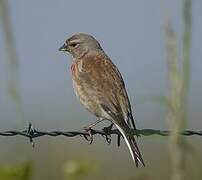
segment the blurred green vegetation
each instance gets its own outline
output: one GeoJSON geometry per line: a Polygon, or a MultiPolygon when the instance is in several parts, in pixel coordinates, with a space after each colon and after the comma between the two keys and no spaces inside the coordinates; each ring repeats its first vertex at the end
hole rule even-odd
{"type": "Polygon", "coordinates": [[[186,170],[187,152],[187,143],[184,137],[178,133],[182,131],[186,128],[187,120],[187,102],[189,86],[190,74],[190,64],[191,30],[191,0],[184,0],[182,5],[183,9],[183,42],[182,41],[183,47],[183,52],[182,50],[183,57],[181,62],[178,57],[179,52],[177,44],[178,44],[176,34],[174,30],[170,21],[168,20],[165,25],[166,46],[167,50],[168,77],[169,81],[169,101],[171,105],[168,114],[168,122],[170,126],[171,133],[170,140],[170,152],[172,172],[171,173],[171,180],[181,180],[185,179],[186,170]],[[182,72],[179,70],[182,65],[182,72]]]}
{"type": "Polygon", "coordinates": [[[12,25],[10,21],[10,16],[9,12],[8,1],[6,0],[0,0],[0,17],[1,29],[3,32],[4,42],[6,57],[6,61],[7,67],[6,65],[7,72],[6,77],[6,89],[11,101],[13,104],[15,108],[16,114],[16,126],[20,127],[22,125],[23,121],[23,112],[21,94],[20,90],[19,71],[19,60],[17,51],[15,45],[15,40],[12,29],[12,25]]]}
{"type": "Polygon", "coordinates": [[[77,180],[90,179],[94,179],[97,174],[99,171],[98,163],[89,159],[88,160],[84,160],[78,159],[80,160],[70,160],[65,163],[63,167],[65,176],[64,180],[77,180]]]}
{"type": "MultiPolygon", "coordinates": [[[[183,12],[182,16],[183,24],[182,40],[182,42],[178,42],[170,17],[169,13],[164,15],[164,23],[165,40],[167,56],[168,83],[169,91],[168,96],[150,95],[140,98],[140,102],[145,102],[150,101],[159,103],[161,105],[165,106],[168,112],[167,120],[170,127],[171,132],[170,141],[170,151],[171,171],[170,176],[172,180],[181,180],[185,179],[186,174],[186,170],[187,152],[190,148],[186,141],[184,137],[178,133],[182,131],[186,128],[187,120],[187,109],[188,101],[187,101],[189,93],[191,61],[190,57],[191,51],[191,40],[192,18],[191,12],[192,6],[192,0],[183,0],[182,3],[183,12]],[[179,58],[180,52],[178,44],[182,43],[182,58],[179,58]]],[[[165,7],[163,13],[167,12],[165,7]]]]}
{"type": "Polygon", "coordinates": [[[15,165],[10,166],[12,165],[6,165],[0,166],[0,180],[30,180],[32,175],[32,168],[33,170],[32,164],[31,162],[27,162],[19,165],[13,166],[15,165]]]}

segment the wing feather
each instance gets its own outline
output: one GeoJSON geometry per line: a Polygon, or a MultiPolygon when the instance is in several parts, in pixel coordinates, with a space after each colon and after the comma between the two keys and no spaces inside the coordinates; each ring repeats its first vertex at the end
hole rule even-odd
{"type": "Polygon", "coordinates": [[[113,113],[114,116],[122,116],[122,117],[130,127],[136,128],[132,113],[131,107],[128,96],[126,91],[124,82],[122,77],[118,69],[109,58],[105,56],[100,55],[98,56],[89,57],[83,60],[82,65],[82,71],[80,77],[84,77],[85,81],[88,81],[86,88],[88,88],[88,91],[91,90],[91,95],[97,97],[95,98],[102,107],[106,110],[106,106],[107,107],[107,111],[113,113]]]}

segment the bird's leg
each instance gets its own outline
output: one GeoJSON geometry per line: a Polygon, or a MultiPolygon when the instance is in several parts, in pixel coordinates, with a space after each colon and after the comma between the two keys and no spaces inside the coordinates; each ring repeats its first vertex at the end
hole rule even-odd
{"type": "Polygon", "coordinates": [[[107,143],[110,144],[111,142],[111,137],[110,133],[114,124],[112,122],[111,125],[107,127],[104,127],[103,130],[104,131],[106,135],[105,136],[107,143]]]}
{"type": "Polygon", "coordinates": [[[87,129],[92,129],[92,127],[93,127],[102,121],[103,121],[103,119],[99,119],[97,120],[93,123],[89,125],[84,127],[85,131],[87,129]]]}
{"type": "Polygon", "coordinates": [[[90,144],[92,144],[93,140],[92,127],[93,127],[105,119],[102,118],[99,118],[98,120],[88,126],[85,126],[84,129],[88,134],[90,138],[89,140],[86,136],[84,136],[89,142],[90,140],[90,144]]]}

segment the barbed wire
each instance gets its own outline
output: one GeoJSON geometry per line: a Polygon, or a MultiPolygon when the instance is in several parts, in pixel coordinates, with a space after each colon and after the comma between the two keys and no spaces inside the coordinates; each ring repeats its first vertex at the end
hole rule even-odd
{"type": "MultiPolygon", "coordinates": [[[[61,136],[72,137],[79,136],[83,137],[87,140],[90,141],[90,145],[92,143],[93,139],[93,135],[97,134],[103,136],[106,140],[109,145],[111,142],[111,135],[117,135],[117,143],[119,147],[120,145],[120,140],[121,134],[117,129],[113,129],[108,127],[106,127],[101,130],[90,129],[90,132],[84,129],[79,131],[57,131],[59,130],[53,131],[40,131],[34,128],[32,124],[30,122],[28,126],[25,130],[19,131],[13,131],[11,130],[0,132],[0,136],[23,136],[27,138],[28,138],[34,148],[34,144],[33,140],[34,138],[38,138],[42,136],[53,136],[53,137],[57,136],[61,136]]],[[[166,130],[144,129],[140,129],[134,130],[134,129],[130,131],[135,135],[139,136],[143,135],[144,136],[158,135],[163,136],[168,136],[170,135],[170,131],[166,130]]],[[[182,135],[187,136],[191,136],[195,135],[202,136],[202,130],[195,131],[191,130],[184,130],[186,131],[178,132],[182,135]]]]}

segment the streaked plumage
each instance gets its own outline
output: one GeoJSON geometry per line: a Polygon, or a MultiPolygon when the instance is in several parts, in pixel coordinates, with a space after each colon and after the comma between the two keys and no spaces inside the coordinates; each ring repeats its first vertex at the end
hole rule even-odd
{"type": "Polygon", "coordinates": [[[132,113],[130,104],[122,76],[121,75],[117,68],[109,58],[104,52],[97,40],[91,36],[86,34],[80,33],[81,34],[76,34],[69,38],[65,43],[59,50],[68,51],[73,57],[73,63],[71,68],[72,72],[73,85],[76,96],[78,97],[83,106],[100,119],[106,119],[114,123],[124,137],[136,166],[138,166],[138,162],[141,162],[144,166],[144,162],[142,158],[134,137],[131,135],[130,130],[132,128],[136,129],[132,113]]]}

